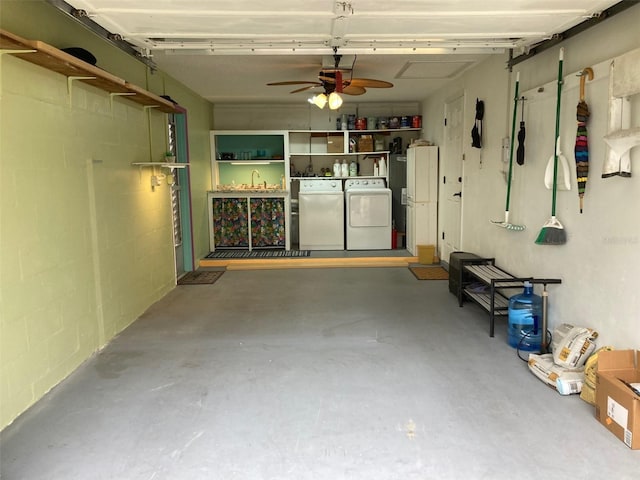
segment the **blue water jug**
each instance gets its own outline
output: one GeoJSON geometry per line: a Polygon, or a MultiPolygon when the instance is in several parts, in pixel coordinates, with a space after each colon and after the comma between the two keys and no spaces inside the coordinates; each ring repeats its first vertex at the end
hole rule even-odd
{"type": "Polygon", "coordinates": [[[541,332],[542,308],[542,302],[541,297],[533,293],[533,285],[528,281],[524,283],[524,289],[523,293],[512,296],[509,301],[508,316],[508,344],[512,347],[520,349],[518,350],[539,352],[541,347],[542,331],[541,332]]]}

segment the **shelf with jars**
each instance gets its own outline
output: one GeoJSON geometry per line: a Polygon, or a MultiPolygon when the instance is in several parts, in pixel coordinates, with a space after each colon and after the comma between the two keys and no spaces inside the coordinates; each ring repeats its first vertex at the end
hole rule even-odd
{"type": "Polygon", "coordinates": [[[323,177],[342,179],[354,177],[383,178],[388,182],[388,173],[389,151],[367,152],[348,154],[294,154],[290,156],[290,179],[294,181],[308,178],[323,177]]]}
{"type": "Polygon", "coordinates": [[[288,143],[290,155],[307,155],[312,154],[316,156],[342,154],[346,155],[359,154],[372,154],[389,151],[397,154],[389,147],[403,143],[397,141],[396,137],[402,139],[406,146],[411,138],[415,138],[421,130],[420,128],[402,128],[400,129],[361,130],[292,130],[288,132],[288,143]]]}

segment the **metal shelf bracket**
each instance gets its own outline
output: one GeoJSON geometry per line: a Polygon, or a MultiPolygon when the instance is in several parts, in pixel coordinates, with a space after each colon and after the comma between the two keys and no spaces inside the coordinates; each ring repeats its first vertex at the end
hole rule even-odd
{"type": "Polygon", "coordinates": [[[92,80],[97,78],[94,76],[68,76],[67,79],[67,88],[69,100],[69,106],[72,106],[72,98],[73,82],[77,80],[92,80]]]}
{"type": "Polygon", "coordinates": [[[109,92],[110,100],[110,107],[112,114],[113,112],[113,103],[114,97],[119,96],[131,96],[136,94],[132,92],[121,92],[123,93],[117,92],[111,92],[110,94],[109,92]]]}

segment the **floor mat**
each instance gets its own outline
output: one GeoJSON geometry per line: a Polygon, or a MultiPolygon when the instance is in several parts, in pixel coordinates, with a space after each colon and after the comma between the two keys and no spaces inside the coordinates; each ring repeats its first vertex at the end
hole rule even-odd
{"type": "Polygon", "coordinates": [[[408,267],[411,271],[418,280],[448,280],[449,276],[447,271],[441,267],[408,267]]]}
{"type": "Polygon", "coordinates": [[[178,285],[188,285],[209,284],[214,284],[220,277],[225,271],[193,271],[186,274],[178,280],[178,285]]]}
{"type": "Polygon", "coordinates": [[[213,259],[218,258],[268,258],[291,257],[306,257],[310,256],[310,250],[254,250],[250,251],[240,250],[219,250],[209,253],[205,258],[213,259]]]}

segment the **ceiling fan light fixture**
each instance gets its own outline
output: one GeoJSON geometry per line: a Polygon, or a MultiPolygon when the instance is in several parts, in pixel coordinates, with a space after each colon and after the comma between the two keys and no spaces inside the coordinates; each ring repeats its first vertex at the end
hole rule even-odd
{"type": "Polygon", "coordinates": [[[341,96],[336,92],[334,90],[329,96],[328,101],[329,107],[331,110],[335,110],[341,107],[343,100],[341,96]]]}
{"type": "Polygon", "coordinates": [[[326,95],[323,92],[322,94],[316,95],[308,99],[309,103],[313,104],[320,108],[321,109],[323,109],[327,103],[328,100],[326,95]]]}

